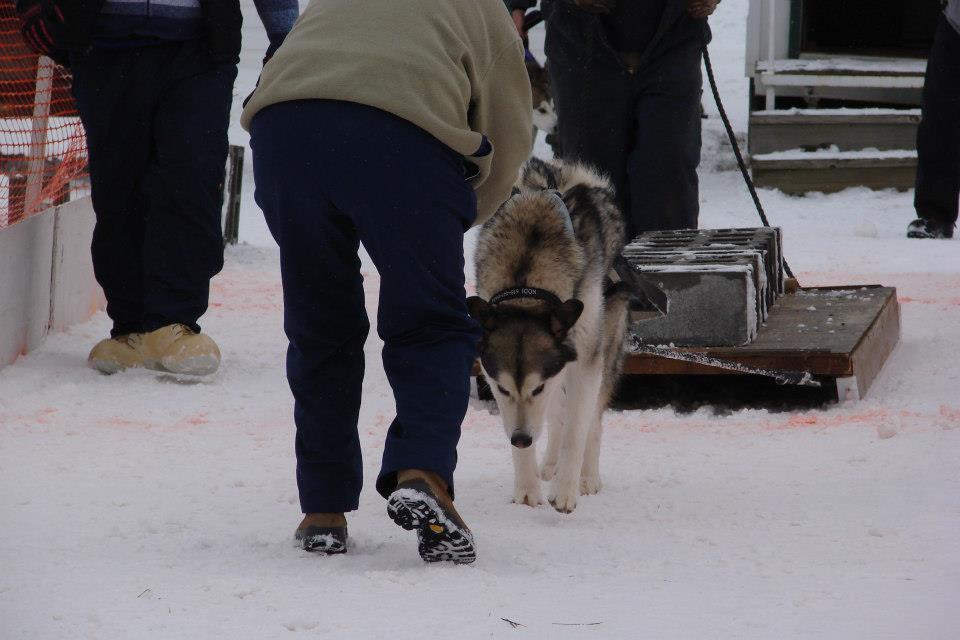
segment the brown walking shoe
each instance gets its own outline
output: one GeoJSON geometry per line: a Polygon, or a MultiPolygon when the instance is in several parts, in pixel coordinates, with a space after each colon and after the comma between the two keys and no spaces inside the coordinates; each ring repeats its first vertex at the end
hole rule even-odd
{"type": "Polygon", "coordinates": [[[347,523],[343,513],[307,513],[295,532],[295,540],[302,543],[303,550],[328,554],[346,553],[347,549],[347,523]]]}
{"type": "Polygon", "coordinates": [[[137,333],[131,333],[102,340],[95,345],[88,356],[88,365],[104,374],[112,374],[128,368],[144,367],[144,361],[142,350],[142,342],[143,334],[137,333]]]}
{"type": "Polygon", "coordinates": [[[177,374],[200,375],[208,375],[214,373],[219,367],[221,356],[218,346],[208,335],[195,332],[185,325],[177,323],[165,326],[143,335],[143,349],[144,366],[148,368],[177,374]]]}
{"type": "Polygon", "coordinates": [[[476,561],[476,551],[473,535],[456,510],[445,483],[435,473],[419,470],[398,471],[397,486],[388,499],[388,514],[397,525],[407,530],[417,530],[418,550],[423,560],[427,562],[449,561],[459,564],[467,564],[476,561]]]}

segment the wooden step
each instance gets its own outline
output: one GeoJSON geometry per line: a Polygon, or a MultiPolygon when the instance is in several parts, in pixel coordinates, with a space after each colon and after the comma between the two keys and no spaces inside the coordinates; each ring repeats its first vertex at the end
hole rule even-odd
{"type": "Polygon", "coordinates": [[[807,109],[752,112],[749,122],[749,150],[752,155],[766,154],[793,149],[816,149],[835,146],[841,151],[854,151],[866,148],[875,148],[882,151],[915,149],[917,130],[921,117],[920,109],[841,109],[829,110],[807,109]]]}
{"type": "Polygon", "coordinates": [[[798,195],[811,192],[833,193],[848,188],[862,186],[874,189],[890,189],[907,190],[914,186],[917,161],[916,152],[908,150],[895,151],[845,152],[780,152],[751,156],[751,168],[754,181],[758,187],[776,188],[786,193],[798,195]]]}
{"type": "Polygon", "coordinates": [[[923,87],[926,60],[867,58],[824,57],[824,58],[774,60],[772,71],[768,61],[757,62],[755,78],[761,85],[775,87],[841,87],[918,89],[923,87]]]}

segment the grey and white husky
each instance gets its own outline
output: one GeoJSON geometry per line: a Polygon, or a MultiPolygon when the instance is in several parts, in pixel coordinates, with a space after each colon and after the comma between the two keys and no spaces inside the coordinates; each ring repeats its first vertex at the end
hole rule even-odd
{"type": "Polygon", "coordinates": [[[630,292],[623,286],[613,285],[607,276],[625,243],[625,223],[609,181],[585,166],[532,159],[523,169],[515,194],[481,229],[475,254],[478,296],[468,299],[471,314],[483,327],[480,360],[511,442],[515,472],[514,502],[535,506],[542,503],[540,479],[551,481],[547,499],[559,512],[572,513],[580,495],[597,493],[601,487],[599,460],[603,413],[609,403],[621,369],[630,292]],[[538,473],[535,445],[545,423],[549,425],[549,441],[538,473]]]}
{"type": "Polygon", "coordinates": [[[554,133],[557,126],[557,118],[553,100],[550,94],[549,81],[549,75],[545,66],[540,65],[535,58],[529,55],[525,63],[531,87],[533,110],[532,114],[534,127],[548,134],[554,133]]]}

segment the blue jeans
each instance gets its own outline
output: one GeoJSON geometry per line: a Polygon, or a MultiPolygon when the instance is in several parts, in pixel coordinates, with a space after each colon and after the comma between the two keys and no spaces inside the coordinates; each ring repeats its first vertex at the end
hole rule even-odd
{"type": "Polygon", "coordinates": [[[463,158],[434,138],[405,120],[371,107],[336,101],[308,100],[276,104],[259,112],[252,121],[251,133],[257,201],[280,248],[285,312],[284,327],[290,342],[287,357],[287,377],[295,399],[297,478],[302,512],[344,512],[356,509],[363,480],[358,424],[364,366],[364,345],[369,328],[357,250],[362,242],[382,277],[376,328],[384,343],[383,364],[396,401],[397,415],[387,433],[377,490],[386,497],[395,486],[397,470],[421,469],[437,473],[453,488],[456,448],[469,397],[469,376],[476,352],[480,329],[467,312],[464,284],[463,235],[477,215],[473,188],[465,181],[463,158]]]}
{"type": "Polygon", "coordinates": [[[73,92],[87,137],[93,204],[96,216],[92,253],[95,275],[104,290],[114,335],[151,330],[180,322],[199,331],[197,320],[207,311],[210,279],[222,268],[221,196],[228,145],[228,129],[236,65],[213,62],[198,42],[188,41],[136,47],[99,49],[72,58],[73,92]]]}

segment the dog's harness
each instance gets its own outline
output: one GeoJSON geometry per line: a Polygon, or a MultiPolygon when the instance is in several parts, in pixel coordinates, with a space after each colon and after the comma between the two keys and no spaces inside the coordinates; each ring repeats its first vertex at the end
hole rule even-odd
{"type": "MultiPolygon", "coordinates": [[[[571,235],[575,235],[575,231],[570,213],[563,199],[561,192],[554,187],[544,190],[550,193],[552,199],[554,199],[559,206],[556,208],[563,220],[565,230],[571,235]]],[[[512,189],[511,198],[521,194],[523,192],[515,185],[512,189]]]]}
{"type": "MultiPolygon", "coordinates": [[[[519,286],[500,291],[500,292],[490,297],[489,304],[494,305],[510,300],[521,299],[534,299],[547,302],[550,307],[559,307],[563,301],[553,292],[535,287],[519,286]]],[[[565,228],[572,236],[575,232],[570,214],[559,191],[550,189],[551,197],[556,200],[559,205],[557,209],[562,216],[565,228]]],[[[521,191],[514,186],[513,196],[518,195],[521,191]]]]}
{"type": "Polygon", "coordinates": [[[546,290],[534,287],[526,287],[522,286],[504,290],[492,296],[488,304],[495,305],[505,301],[517,299],[535,299],[547,302],[552,307],[559,306],[563,303],[556,294],[546,290]]]}
{"type": "Polygon", "coordinates": [[[552,194],[553,199],[555,199],[559,205],[558,210],[561,213],[566,231],[572,236],[576,235],[573,225],[571,216],[567,207],[559,191],[553,191],[552,194]]]}

